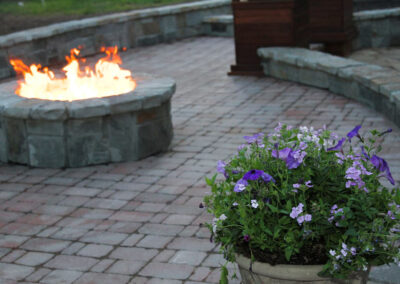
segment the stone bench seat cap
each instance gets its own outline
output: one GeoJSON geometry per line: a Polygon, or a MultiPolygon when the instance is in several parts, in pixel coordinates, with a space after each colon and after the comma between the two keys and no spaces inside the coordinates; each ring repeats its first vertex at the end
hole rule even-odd
{"type": "MultiPolygon", "coordinates": [[[[146,109],[158,106],[170,99],[175,90],[175,81],[170,78],[158,78],[147,75],[141,75],[137,81],[137,85],[134,91],[121,95],[68,102],[60,101],[50,101],[24,98],[12,93],[7,92],[2,91],[0,94],[0,112],[1,116],[25,119],[54,120],[65,120],[69,118],[84,118],[101,116],[109,114],[114,114],[146,109]]],[[[16,85],[16,81],[13,81],[16,85]]]]}

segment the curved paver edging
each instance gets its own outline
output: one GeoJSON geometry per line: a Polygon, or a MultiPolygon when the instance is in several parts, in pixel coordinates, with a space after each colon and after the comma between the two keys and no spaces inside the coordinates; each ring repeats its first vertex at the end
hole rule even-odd
{"type": "Polygon", "coordinates": [[[275,47],[273,48],[262,48],[258,49],[258,54],[261,58],[264,71],[266,75],[281,79],[287,80],[321,88],[328,89],[335,94],[339,94],[363,103],[385,115],[397,125],[400,126],[400,73],[391,69],[364,63],[353,60],[340,57],[334,56],[321,52],[298,48],[275,47]]]}
{"type": "Polygon", "coordinates": [[[83,45],[82,56],[97,54],[102,46],[110,46],[131,47],[149,45],[203,34],[202,22],[204,17],[220,14],[226,14],[231,12],[231,0],[210,0],[132,11],[54,24],[48,26],[31,29],[6,35],[0,36],[0,79],[14,75],[12,68],[8,62],[9,58],[20,58],[29,63],[39,63],[45,66],[64,61],[65,55],[69,54],[70,49],[83,45]]]}
{"type": "Polygon", "coordinates": [[[134,91],[122,95],[68,102],[27,99],[17,96],[7,88],[0,92],[0,155],[0,162],[11,162],[38,167],[58,168],[67,167],[78,167],[90,165],[133,160],[137,160],[158,152],[167,150],[172,139],[173,133],[170,110],[170,100],[175,90],[175,81],[169,78],[158,78],[142,75],[138,80],[138,85],[134,91]]]}

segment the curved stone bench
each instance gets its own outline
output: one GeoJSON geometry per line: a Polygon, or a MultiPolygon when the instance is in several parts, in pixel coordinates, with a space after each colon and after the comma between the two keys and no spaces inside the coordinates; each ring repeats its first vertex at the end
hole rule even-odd
{"type": "Polygon", "coordinates": [[[90,165],[133,160],[137,160],[159,152],[167,150],[172,139],[173,133],[170,110],[170,100],[175,90],[175,81],[168,78],[155,78],[148,75],[136,76],[137,86],[134,91],[122,95],[68,102],[33,99],[28,99],[15,95],[13,91],[16,85],[16,81],[0,84],[0,161],[24,164],[36,167],[60,168],[67,167],[80,167],[90,165]]]}
{"type": "Polygon", "coordinates": [[[258,49],[258,54],[261,58],[264,71],[266,75],[303,84],[326,89],[336,94],[340,94],[365,104],[370,107],[382,113],[399,126],[400,126],[400,73],[391,69],[364,63],[353,60],[340,57],[334,56],[321,52],[298,48],[275,47],[273,48],[262,48],[258,49]]]}

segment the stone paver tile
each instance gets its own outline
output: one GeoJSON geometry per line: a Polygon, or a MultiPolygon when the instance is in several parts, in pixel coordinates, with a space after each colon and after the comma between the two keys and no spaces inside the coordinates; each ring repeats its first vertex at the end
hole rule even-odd
{"type": "Polygon", "coordinates": [[[68,241],[57,240],[45,238],[32,238],[22,245],[21,248],[28,250],[34,251],[49,252],[59,252],[68,246],[71,243],[68,241]]]}
{"type": "Polygon", "coordinates": [[[41,225],[36,225],[20,223],[8,223],[10,224],[4,226],[0,228],[0,233],[9,235],[14,234],[18,235],[31,236],[36,234],[41,231],[45,227],[41,225]]]}
{"type": "Polygon", "coordinates": [[[88,180],[90,181],[85,184],[86,187],[88,187],[102,189],[106,189],[111,187],[111,186],[117,182],[110,180],[88,180]]]}
{"type": "Polygon", "coordinates": [[[71,243],[72,244],[60,252],[65,255],[72,255],[79,251],[81,248],[85,246],[85,243],[75,242],[71,243]]]}
{"type": "Polygon", "coordinates": [[[55,239],[68,240],[77,240],[88,232],[88,230],[79,228],[69,227],[64,227],[51,236],[51,237],[55,239]]]}
{"type": "Polygon", "coordinates": [[[108,254],[113,248],[112,246],[107,245],[103,245],[89,244],[80,250],[77,254],[83,256],[94,257],[99,258],[104,256],[108,254]]]}
{"type": "Polygon", "coordinates": [[[135,191],[140,192],[145,190],[151,186],[148,184],[135,183],[123,182],[118,182],[112,186],[112,188],[118,190],[135,191]]]}
{"type": "Polygon", "coordinates": [[[74,185],[80,181],[80,179],[67,177],[50,177],[43,182],[44,184],[53,185],[70,186],[74,185]]]}
{"type": "Polygon", "coordinates": [[[206,267],[197,267],[194,272],[190,277],[190,280],[197,281],[201,281],[201,282],[210,274],[211,270],[210,268],[206,267]]]}
{"type": "Polygon", "coordinates": [[[124,284],[129,282],[130,276],[124,275],[115,274],[111,274],[99,273],[90,272],[82,275],[74,284],[109,284],[113,283],[117,284],[124,284]]]}
{"type": "Polygon", "coordinates": [[[161,203],[158,203],[144,202],[135,209],[138,211],[148,212],[152,212],[156,213],[161,211],[166,205],[161,203]]]}
{"type": "Polygon", "coordinates": [[[82,272],[76,271],[67,270],[63,270],[59,269],[61,270],[54,270],[51,272],[39,282],[49,284],[68,284],[72,283],[82,275],[82,272]]]}
{"type": "Polygon", "coordinates": [[[149,280],[150,279],[143,277],[137,276],[133,278],[129,284],[147,284],[147,283],[149,280]]]}
{"type": "Polygon", "coordinates": [[[34,213],[49,215],[53,216],[55,215],[59,216],[63,216],[68,214],[77,209],[75,207],[58,205],[43,205],[33,210],[34,213]]]}
{"type": "Polygon", "coordinates": [[[60,205],[75,207],[81,206],[82,204],[86,203],[89,199],[88,197],[80,196],[70,196],[57,203],[60,205]]]}
{"type": "Polygon", "coordinates": [[[115,211],[104,209],[94,209],[84,208],[80,208],[72,213],[72,214],[69,215],[72,217],[80,218],[95,219],[105,219],[111,216],[114,212],[115,211]]]}
{"type": "Polygon", "coordinates": [[[194,215],[198,215],[206,210],[199,208],[198,203],[197,206],[193,205],[188,205],[182,204],[184,205],[175,204],[173,204],[168,206],[162,210],[168,213],[180,214],[184,215],[185,214],[194,215]]]}
{"type": "Polygon", "coordinates": [[[135,248],[118,247],[120,248],[117,248],[111,253],[109,257],[112,258],[127,260],[138,261],[144,261],[144,262],[148,261],[158,254],[158,251],[154,249],[135,248]]]}
{"type": "Polygon", "coordinates": [[[172,237],[161,236],[151,235],[147,235],[146,237],[142,239],[139,243],[136,244],[136,246],[141,247],[149,248],[153,248],[160,249],[165,247],[167,243],[169,243],[172,239],[172,237]]]}
{"type": "Polygon", "coordinates": [[[22,213],[11,212],[5,211],[0,210],[0,221],[5,223],[13,221],[17,219],[21,216],[22,216],[22,213]]]}
{"type": "Polygon", "coordinates": [[[20,257],[26,253],[26,251],[22,250],[12,250],[12,251],[1,259],[2,262],[13,262],[20,257]]]}
{"type": "Polygon", "coordinates": [[[53,254],[45,253],[33,252],[29,252],[17,260],[16,259],[15,263],[30,266],[37,266],[42,264],[46,262],[54,256],[53,254]]]}
{"type": "Polygon", "coordinates": [[[127,201],[120,200],[114,199],[96,198],[94,198],[90,200],[85,204],[84,203],[84,207],[94,208],[107,209],[111,209],[116,210],[122,208],[125,204],[126,206],[127,201]]]}
{"type": "MultiPolygon", "coordinates": [[[[179,236],[184,237],[191,237],[199,230],[199,226],[186,226],[184,230],[179,233],[179,236]]],[[[207,229],[208,231],[208,228],[207,229]]]]}
{"type": "Polygon", "coordinates": [[[125,246],[134,246],[139,240],[143,238],[144,235],[140,234],[131,234],[128,238],[124,240],[124,242],[120,245],[125,246]]]}
{"type": "Polygon", "coordinates": [[[112,265],[111,264],[115,262],[115,260],[109,259],[104,259],[100,261],[96,264],[96,265],[91,268],[91,271],[94,272],[103,272],[108,268],[112,265]]]}
{"type": "Polygon", "coordinates": [[[0,280],[2,279],[21,280],[28,276],[29,275],[34,271],[34,268],[26,266],[13,264],[4,263],[0,263],[0,280]]]}
{"type": "Polygon", "coordinates": [[[177,195],[168,194],[154,193],[149,193],[145,192],[140,194],[135,198],[135,200],[144,202],[163,203],[163,204],[168,203],[176,199],[177,197],[177,195]]]}
{"type": "Polygon", "coordinates": [[[174,250],[163,249],[153,260],[155,262],[168,262],[169,259],[174,255],[175,255],[176,251],[174,250]]]}
{"type": "Polygon", "coordinates": [[[118,191],[116,192],[110,196],[111,199],[124,200],[129,201],[134,199],[139,193],[139,192],[122,191],[118,191]]]}
{"type": "Polygon", "coordinates": [[[183,280],[188,278],[191,274],[194,269],[192,266],[184,264],[161,263],[157,262],[151,262],[144,267],[139,273],[139,275],[144,276],[148,276],[162,278],[183,280]]]}
{"type": "Polygon", "coordinates": [[[202,266],[215,267],[220,267],[226,262],[222,254],[211,254],[203,261],[202,266]]]}
{"type": "Polygon", "coordinates": [[[12,191],[21,192],[28,188],[29,188],[29,186],[28,184],[16,183],[4,183],[0,184],[0,191],[12,191]]]}
{"type": "Polygon", "coordinates": [[[59,221],[56,225],[58,226],[65,227],[72,227],[84,229],[91,229],[95,227],[102,222],[101,220],[97,219],[76,218],[71,217],[64,217],[63,219],[59,221]]]}
{"type": "MultiPolygon", "coordinates": [[[[115,223],[107,229],[112,232],[126,233],[131,234],[135,232],[142,224],[141,223],[127,222],[115,222],[115,223]]],[[[97,230],[97,226],[95,229],[97,230]]]]}
{"type": "Polygon", "coordinates": [[[62,192],[66,195],[71,195],[86,196],[91,197],[95,196],[101,192],[101,191],[102,190],[93,188],[77,187],[73,187],[69,188],[62,192]]]}
{"type": "Polygon", "coordinates": [[[182,284],[183,282],[178,280],[166,279],[152,278],[147,282],[145,283],[148,284],[182,284]]]}
{"type": "Polygon", "coordinates": [[[154,215],[149,221],[151,223],[161,223],[170,215],[166,213],[158,213],[154,215]]]}
{"type": "Polygon", "coordinates": [[[91,174],[90,178],[93,179],[105,180],[118,181],[122,180],[125,176],[126,175],[118,174],[101,173],[97,173],[92,175],[91,174]]]}
{"type": "Polygon", "coordinates": [[[45,276],[51,272],[51,270],[46,268],[40,268],[26,278],[27,281],[32,281],[30,282],[38,283],[40,279],[44,278],[44,276],[45,276]]]}
{"type": "Polygon", "coordinates": [[[183,226],[177,225],[156,224],[150,224],[148,223],[144,225],[139,229],[139,233],[146,234],[150,234],[168,236],[175,236],[181,232],[184,228],[183,226]]]}
{"type": "Polygon", "coordinates": [[[211,251],[215,246],[215,244],[206,239],[188,238],[177,238],[173,240],[173,242],[168,245],[168,248],[173,249],[187,250],[198,251],[211,251]]]}
{"type": "Polygon", "coordinates": [[[40,215],[33,214],[29,214],[29,215],[22,216],[15,221],[17,222],[35,225],[51,225],[57,222],[62,217],[58,216],[40,215]]]}
{"type": "Polygon", "coordinates": [[[50,227],[48,227],[44,229],[44,230],[37,234],[37,237],[48,237],[52,235],[59,230],[60,230],[60,227],[52,226],[50,227]]]}
{"type": "Polygon", "coordinates": [[[121,211],[120,211],[117,212],[108,219],[113,220],[114,220],[130,222],[145,222],[149,220],[153,215],[152,213],[142,212],[121,211]]]}
{"type": "Polygon", "coordinates": [[[0,258],[4,256],[10,252],[12,250],[9,248],[1,248],[0,246],[0,258]]]}
{"type": "Polygon", "coordinates": [[[81,242],[91,243],[95,243],[112,245],[116,245],[120,243],[128,237],[128,235],[126,234],[109,232],[97,231],[93,231],[89,232],[80,239],[81,242]]]}
{"type": "Polygon", "coordinates": [[[116,262],[106,271],[110,273],[125,274],[132,275],[138,272],[145,264],[145,262],[121,260],[116,262]]]}
{"type": "Polygon", "coordinates": [[[168,224],[185,225],[189,225],[193,221],[196,216],[189,215],[173,214],[171,215],[163,221],[164,224],[168,224]]]}
{"type": "Polygon", "coordinates": [[[171,263],[176,263],[187,264],[195,266],[198,266],[203,260],[207,255],[207,254],[203,252],[193,251],[185,251],[179,250],[181,251],[177,251],[175,255],[168,261],[171,263]]]}
{"type": "Polygon", "coordinates": [[[48,262],[44,265],[45,267],[59,269],[83,271],[87,271],[88,270],[98,262],[98,260],[92,258],[86,257],[77,256],[65,255],[57,255],[57,256],[48,262]]]}
{"type": "Polygon", "coordinates": [[[19,236],[13,235],[0,235],[0,247],[7,248],[16,248],[28,239],[28,237],[19,236]]]}

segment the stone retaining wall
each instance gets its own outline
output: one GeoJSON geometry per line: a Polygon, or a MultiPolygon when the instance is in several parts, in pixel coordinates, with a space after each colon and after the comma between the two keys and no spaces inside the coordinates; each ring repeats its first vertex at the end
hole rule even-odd
{"type": "Polygon", "coordinates": [[[363,103],[385,115],[396,124],[400,127],[400,73],[391,69],[364,63],[315,51],[299,48],[262,48],[257,51],[262,60],[262,64],[266,75],[303,84],[326,89],[334,93],[339,94],[363,103]]]}
{"type": "Polygon", "coordinates": [[[366,11],[354,13],[354,21],[358,31],[358,35],[353,42],[353,49],[357,50],[365,48],[374,48],[396,46],[400,46],[400,7],[398,8],[379,10],[366,11]]]}
{"type": "Polygon", "coordinates": [[[47,66],[63,62],[70,49],[80,45],[84,47],[81,54],[85,56],[98,53],[101,46],[107,46],[134,47],[171,41],[203,34],[202,20],[207,16],[231,13],[230,0],[209,0],[190,3],[127,12],[55,24],[5,35],[0,37],[0,79],[9,77],[14,75],[13,69],[9,64],[9,58],[20,58],[29,64],[38,63],[47,66]]]}

